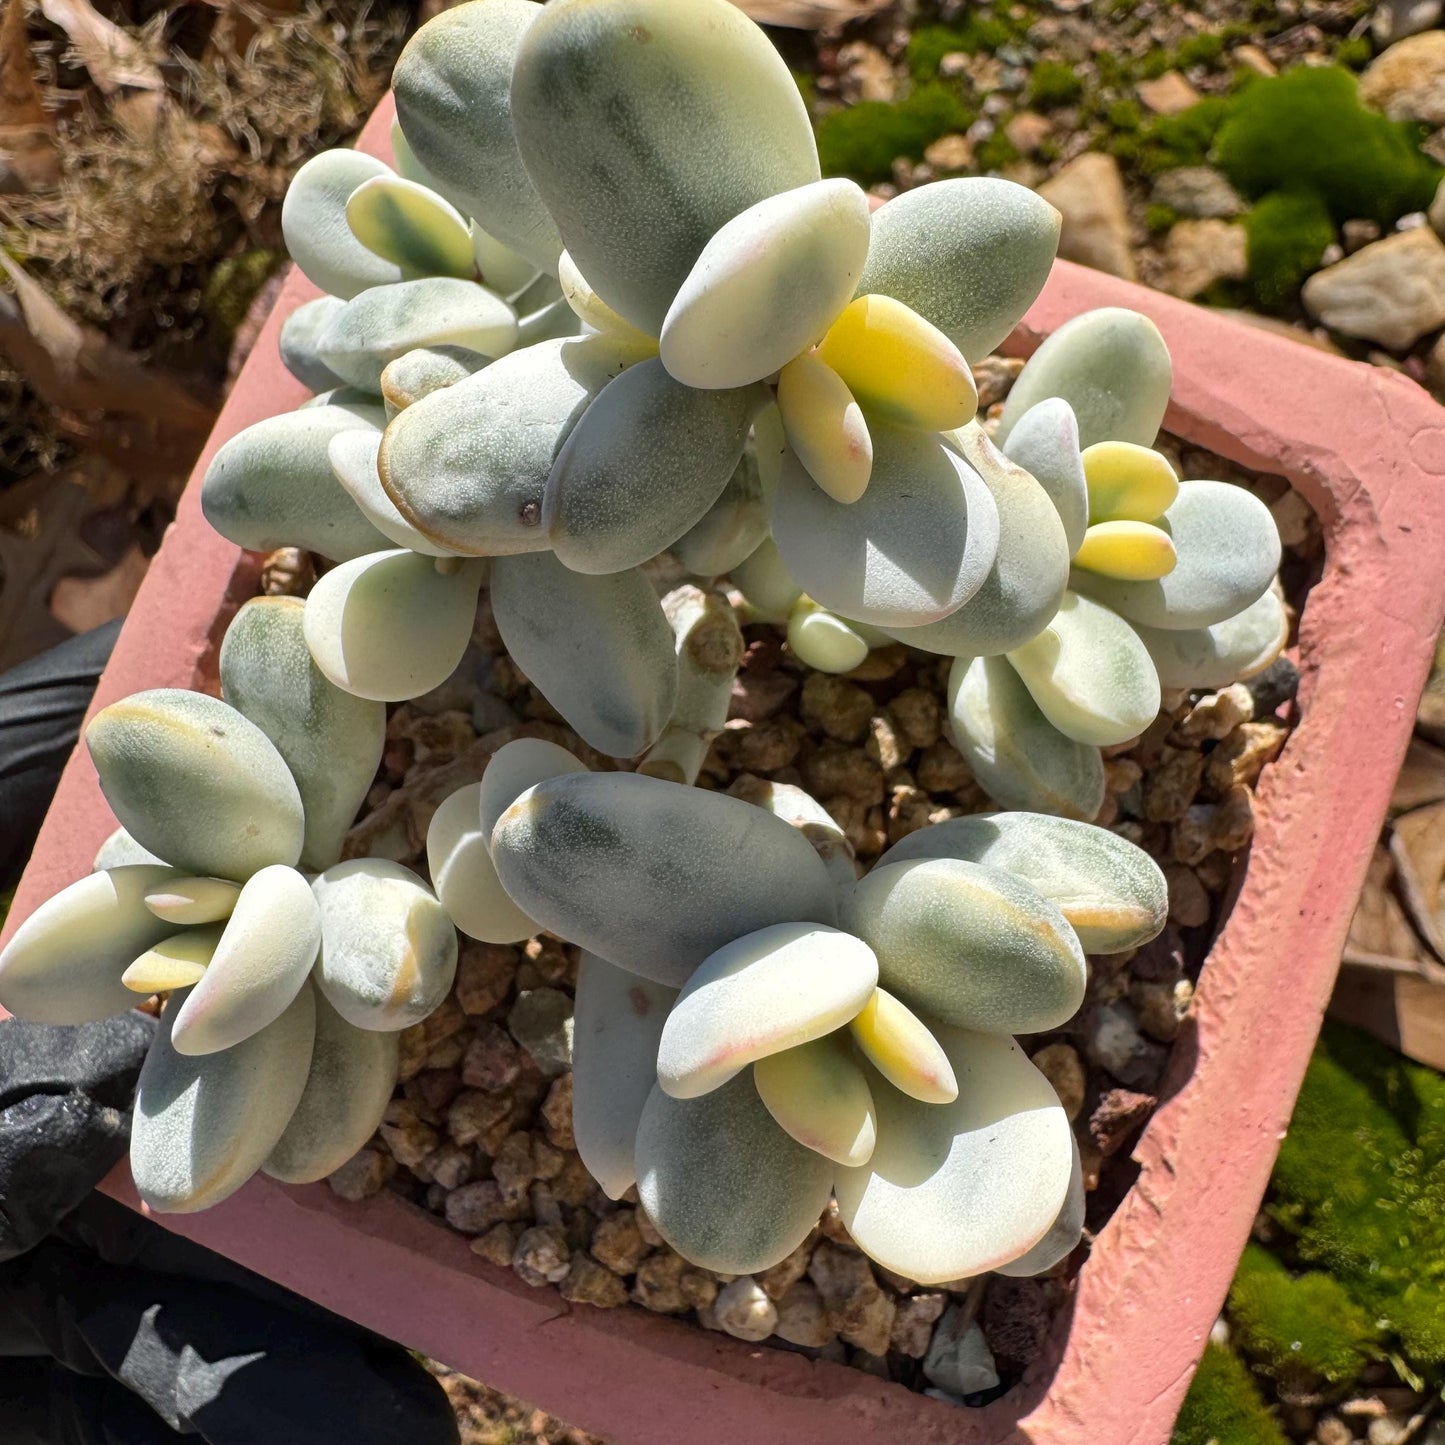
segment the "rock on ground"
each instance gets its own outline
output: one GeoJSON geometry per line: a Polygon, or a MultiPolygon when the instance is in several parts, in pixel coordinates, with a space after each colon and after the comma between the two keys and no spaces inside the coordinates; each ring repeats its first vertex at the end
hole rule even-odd
{"type": "Polygon", "coordinates": [[[1155,204],[1169,207],[1183,217],[1194,219],[1229,219],[1243,214],[1247,208],[1245,202],[1223,174],[1211,166],[1198,165],[1180,167],[1161,173],[1154,183],[1151,199],[1155,204]]]}
{"type": "Polygon", "coordinates": [[[1433,126],[1445,125],[1445,31],[1428,30],[1397,41],[1374,60],[1360,77],[1359,94],[1362,103],[1382,112],[1394,120],[1423,122],[1433,126]]]}
{"type": "Polygon", "coordinates": [[[1243,226],[1223,219],[1189,219],[1178,222],[1169,232],[1163,248],[1165,270],[1161,280],[1162,288],[1179,297],[1190,300],[1221,280],[1241,280],[1247,276],[1246,235],[1243,226]]]}
{"type": "Polygon", "coordinates": [[[1407,350],[1421,337],[1445,326],[1445,246],[1430,228],[1419,227],[1381,239],[1311,277],[1303,287],[1302,298],[1310,313],[1334,330],[1399,351],[1407,350]]]}
{"type": "Polygon", "coordinates": [[[1058,255],[1130,281],[1136,279],[1136,267],[1131,242],[1131,226],[1126,198],[1118,163],[1111,155],[1090,151],[1068,163],[1039,188],[1039,193],[1062,214],[1063,222],[1058,255]]]}

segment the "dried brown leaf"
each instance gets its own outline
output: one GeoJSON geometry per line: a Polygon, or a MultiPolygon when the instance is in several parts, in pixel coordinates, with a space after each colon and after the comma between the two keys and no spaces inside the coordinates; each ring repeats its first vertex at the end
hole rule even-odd
{"type": "Polygon", "coordinates": [[[49,189],[61,175],[51,119],[44,106],[34,72],[26,36],[25,0],[9,0],[0,21],[0,191],[49,189]]]}
{"type": "Polygon", "coordinates": [[[80,61],[98,88],[108,96],[125,87],[146,90],[164,90],[164,80],[155,61],[135,37],[96,11],[87,0],[41,0],[42,14],[66,33],[80,61]]]}

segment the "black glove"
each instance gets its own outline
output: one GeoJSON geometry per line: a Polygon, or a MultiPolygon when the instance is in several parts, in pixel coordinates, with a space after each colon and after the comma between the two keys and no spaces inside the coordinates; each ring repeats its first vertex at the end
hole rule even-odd
{"type": "MultiPolygon", "coordinates": [[[[137,1012],[75,1028],[0,1020],[0,1445],[158,1445],[188,1436],[223,1445],[453,1445],[460,1437],[443,1389],[408,1352],[92,1192],[128,1146],[131,1099],[155,1020],[137,1012]]],[[[0,883],[27,855],[115,634],[112,624],[0,678],[0,883]]]]}

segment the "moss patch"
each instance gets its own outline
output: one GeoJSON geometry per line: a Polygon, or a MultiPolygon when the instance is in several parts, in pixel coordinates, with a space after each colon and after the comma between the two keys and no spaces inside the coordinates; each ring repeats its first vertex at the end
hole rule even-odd
{"type": "Polygon", "coordinates": [[[893,159],[902,156],[918,160],[928,145],[945,134],[966,130],[976,115],[942,82],[930,81],[916,85],[906,98],[896,103],[863,102],[846,109],[830,112],[819,119],[816,129],[821,168],[824,176],[846,176],[865,186],[891,179],[893,159]]]}
{"type": "Polygon", "coordinates": [[[1245,1365],[1227,1349],[1210,1342],[1196,1372],[1173,1433],[1171,1445],[1257,1445],[1289,1445],[1259,1395],[1245,1365]]]}
{"type": "Polygon", "coordinates": [[[1248,197],[1259,198],[1283,189],[1315,192],[1337,224],[1351,218],[1369,218],[1388,228],[1402,215],[1428,206],[1442,172],[1418,152],[1419,130],[1390,121],[1359,104],[1355,75],[1341,66],[1300,67],[1273,78],[1256,80],[1232,96],[1227,117],[1216,133],[1215,160],[1234,185],[1248,197]]]}
{"type": "Polygon", "coordinates": [[[1324,251],[1335,239],[1335,227],[1323,202],[1311,191],[1279,192],[1260,201],[1245,218],[1248,272],[1255,299],[1265,309],[1278,309],[1290,303],[1307,277],[1317,268],[1324,251]]]}

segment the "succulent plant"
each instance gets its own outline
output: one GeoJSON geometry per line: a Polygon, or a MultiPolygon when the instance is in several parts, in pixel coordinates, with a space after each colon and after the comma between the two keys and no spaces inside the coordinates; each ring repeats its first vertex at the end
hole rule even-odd
{"type": "Polygon", "coordinates": [[[259,1169],[293,1182],[322,1178],[355,1152],[373,1132],[396,1082],[397,1031],[425,1018],[448,993],[456,965],[458,940],[450,919],[421,879],[396,863],[367,859],[339,862],[344,837],[378,767],[385,734],[384,708],[333,687],[313,662],[303,636],[303,604],[289,598],[260,598],[243,605],[225,635],[219,660],[223,698],[165,688],[136,694],[99,711],[85,739],[105,794],[123,829],[101,848],[96,871],[49,899],[18,929],[0,956],[0,1002],[21,1019],[75,1024],[113,1015],[156,993],[168,995],[155,1043],[140,1075],[130,1159],[138,1191],[154,1210],[191,1211],[219,1202],[259,1169]]]}
{"type": "Polygon", "coordinates": [[[1162,690],[1220,687],[1255,674],[1272,662],[1287,641],[1288,621],[1276,579],[1280,541],[1269,510],[1244,488],[1208,480],[1180,481],[1165,455],[1152,449],[1170,394],[1170,357],[1155,326],[1138,313],[1112,307],[1082,315],[1059,329],[1022,371],[992,438],[975,422],[946,436],[984,481],[998,509],[999,545],[986,580],[962,607],[928,626],[872,628],[819,607],[800,587],[767,539],[732,574],[753,617],[786,623],[792,649],[809,665],[829,671],[849,671],[879,641],[896,640],[956,659],[949,680],[950,729],[981,785],[1002,805],[1094,818],[1103,800],[1104,775],[1100,747],[1123,743],[1142,733],[1158,714],[1162,690]]]}
{"type": "Polygon", "coordinates": [[[662,1236],[689,1261],[726,1273],[755,1273],[798,1247],[833,1195],[854,1241],[882,1265],[923,1283],[950,1280],[995,1268],[1043,1270],[1074,1248],[1083,1222],[1077,1154],[1062,1106],[1010,1036],[1062,1027],[1084,999],[1086,948],[1114,952],[1138,946],[1162,928],[1168,901],[1163,876],[1145,853],[1107,831],[1074,821],[1018,812],[960,818],[910,834],[859,880],[837,826],[796,790],[766,784],[755,803],[632,773],[590,773],[564,749],[529,739],[499,749],[479,784],[452,796],[437,813],[427,847],[443,903],[502,897],[515,912],[515,936],[543,927],[581,946],[574,1031],[574,1133],[583,1162],[614,1198],[633,1185],[662,1236]]]}

